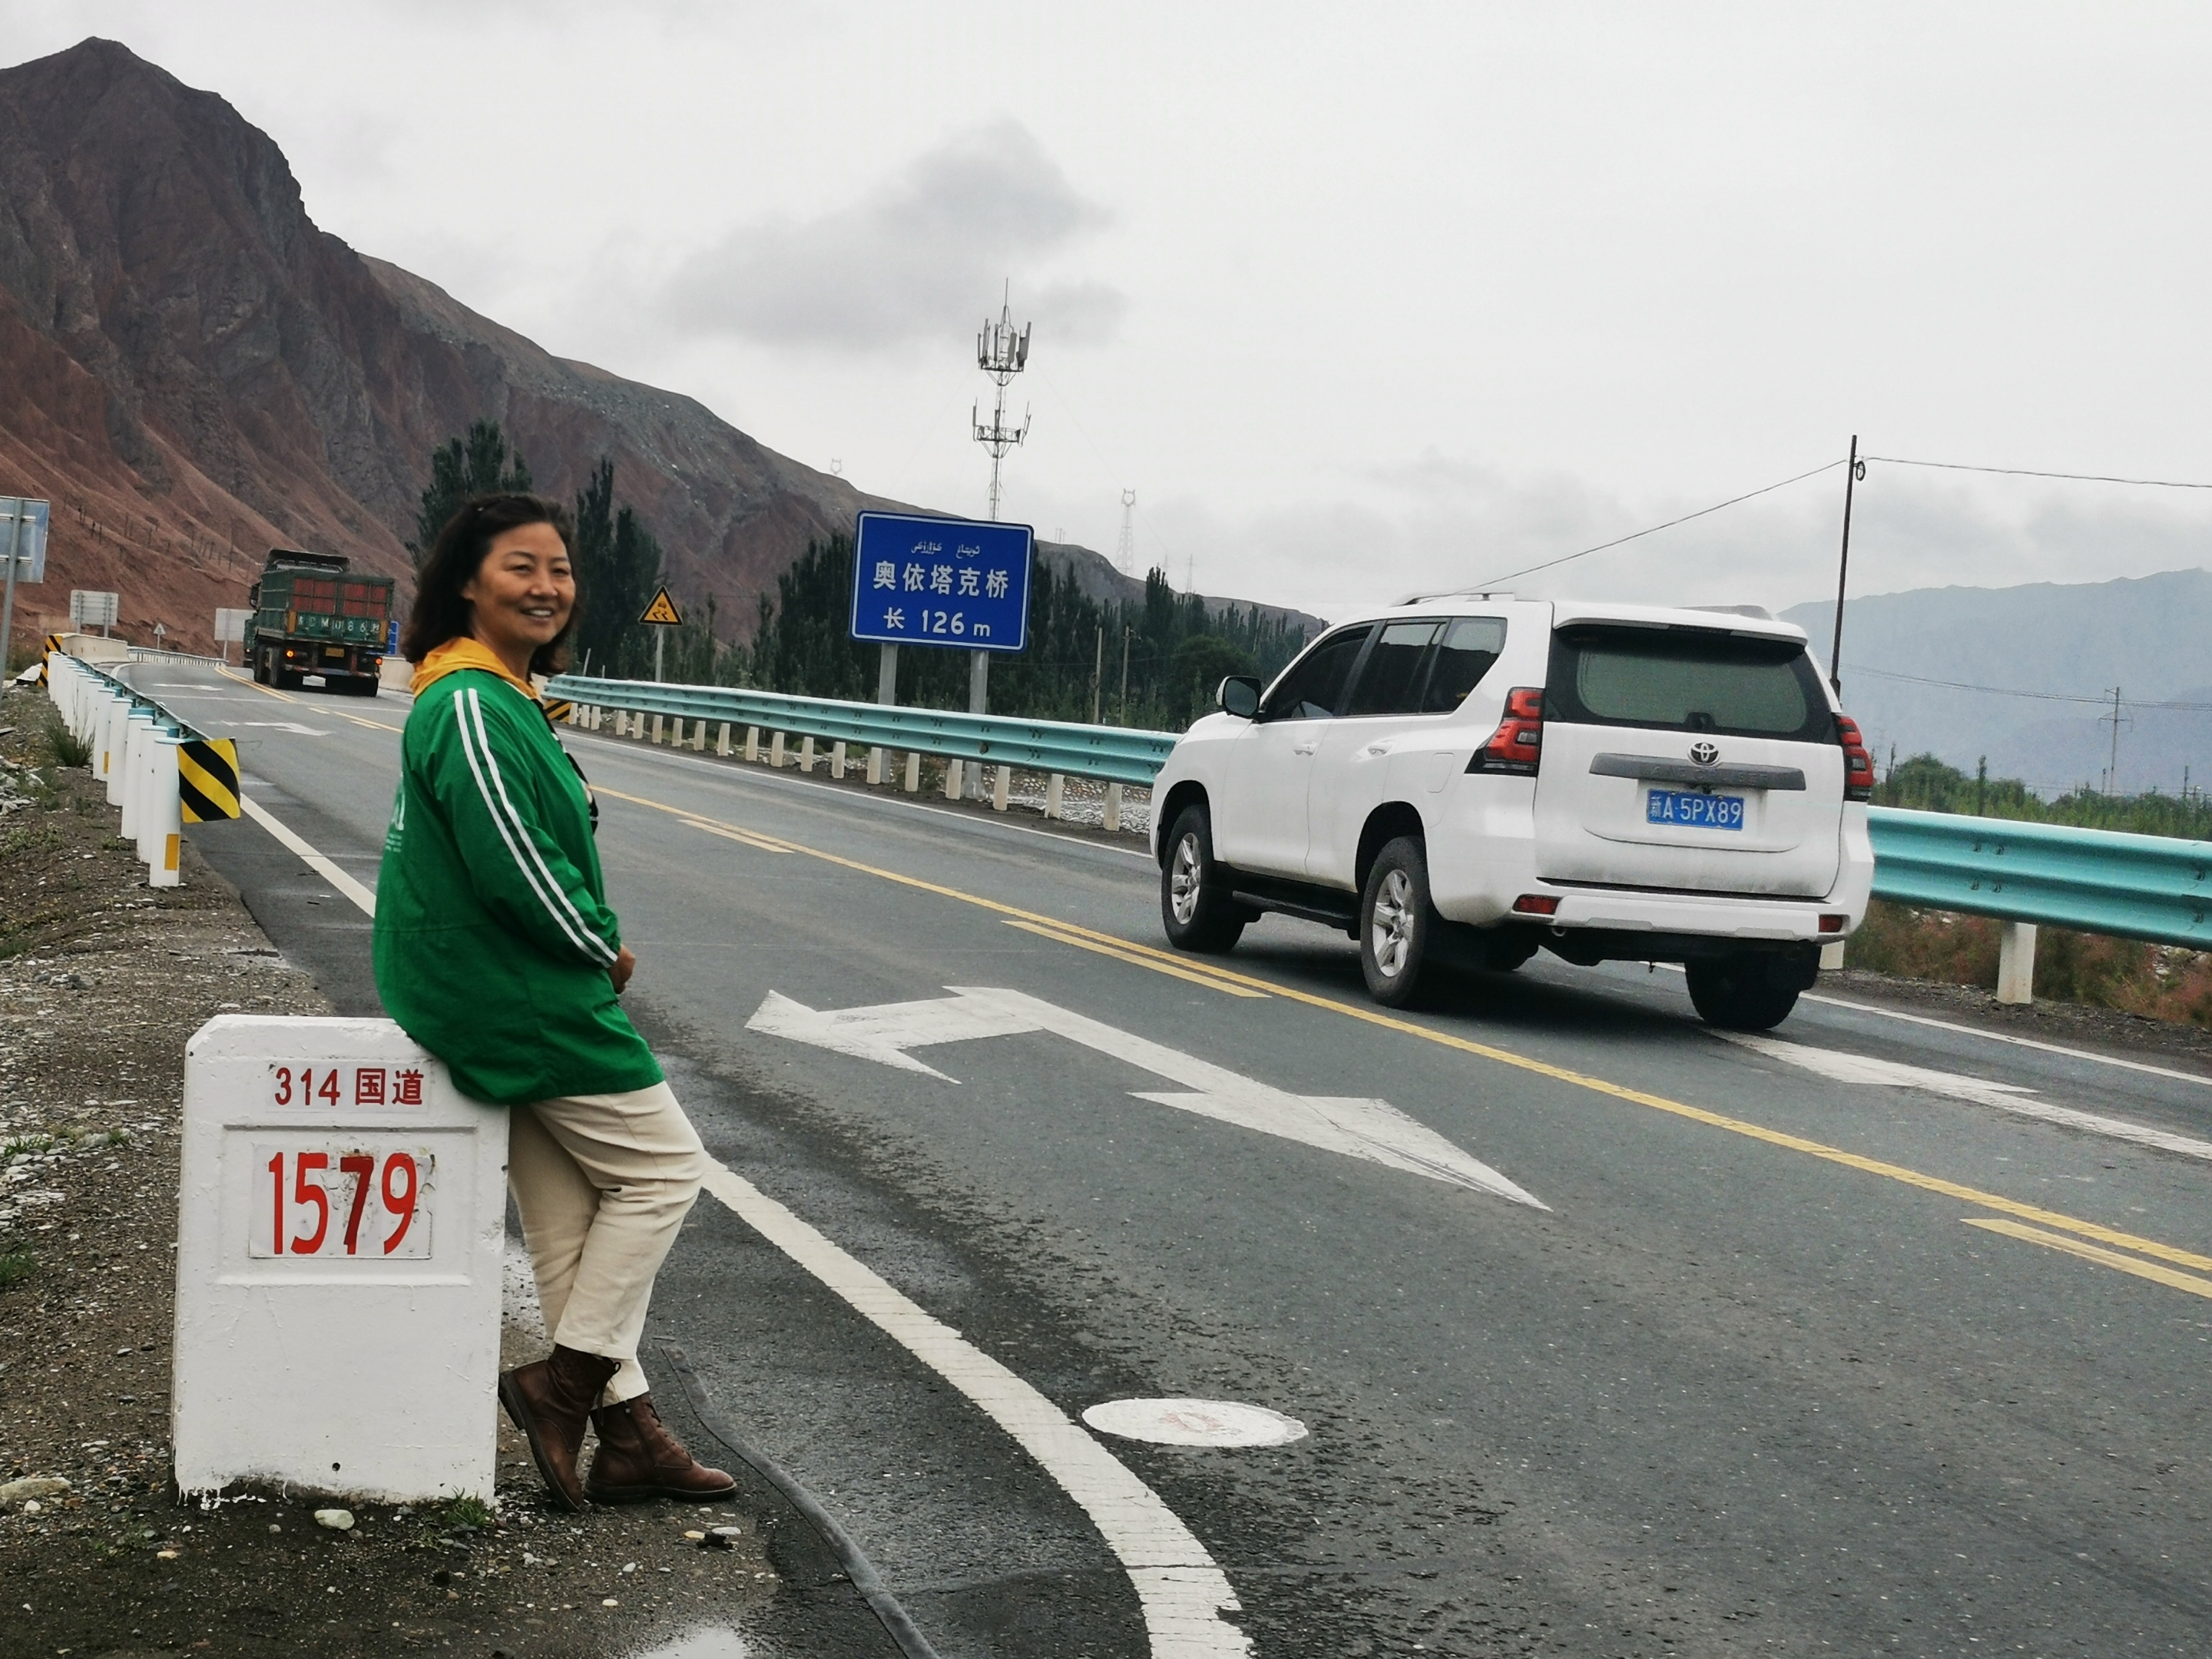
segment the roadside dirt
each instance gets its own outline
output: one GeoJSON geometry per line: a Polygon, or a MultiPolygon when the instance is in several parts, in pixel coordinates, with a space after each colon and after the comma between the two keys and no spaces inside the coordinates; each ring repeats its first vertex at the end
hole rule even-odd
{"type": "MultiPolygon", "coordinates": [[[[82,769],[57,766],[44,693],[9,687],[0,702],[0,1656],[377,1656],[429,1650],[562,1659],[643,1652],[736,1654],[726,1632],[816,1594],[849,1602],[851,1591],[761,1490],[715,1510],[656,1504],[574,1516],[547,1509],[520,1437],[501,1422],[496,1505],[354,1506],[351,1531],[325,1529],[313,1515],[333,1499],[250,1491],[214,1509],[179,1504],[170,1490],[167,1421],[179,1122],[185,1039],[212,1014],[229,1008],[310,1016],[331,1011],[311,981],[280,958],[234,896],[186,846],[181,889],[150,891],[99,785],[82,769]],[[737,1527],[734,1548],[706,1547],[687,1534],[737,1527]]],[[[669,1397],[663,1412],[705,1455],[718,1452],[669,1397]]],[[[534,1354],[521,1328],[509,1328],[509,1364],[534,1354]]]]}

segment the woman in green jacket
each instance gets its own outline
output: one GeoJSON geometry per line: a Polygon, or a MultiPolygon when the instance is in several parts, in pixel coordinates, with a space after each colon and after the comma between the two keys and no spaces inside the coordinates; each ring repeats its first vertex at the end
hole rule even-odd
{"type": "Polygon", "coordinates": [[[707,1164],[701,1141],[617,1000],[635,965],[607,904],[593,838],[597,805],[543,710],[529,676],[559,667],[577,602],[564,509],[527,494],[472,499],[444,528],[423,567],[402,648],[416,666],[403,744],[402,781],[383,853],[374,925],[374,973],[384,1006],[410,1036],[445,1062],[461,1091],[510,1112],[509,1174],[553,1346],[550,1357],[502,1375],[498,1391],[556,1498],[569,1508],[659,1497],[712,1502],[735,1492],[728,1474],[700,1466],[657,1419],[635,1353],[655,1276],[696,1195],[707,1164]],[[587,1480],[576,1468],[587,1417],[600,1443],[587,1480]]]}

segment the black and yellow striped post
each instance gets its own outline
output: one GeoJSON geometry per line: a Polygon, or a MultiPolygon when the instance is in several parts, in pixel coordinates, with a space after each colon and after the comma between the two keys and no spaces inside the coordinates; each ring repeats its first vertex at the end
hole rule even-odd
{"type": "Polygon", "coordinates": [[[63,635],[50,633],[45,635],[44,651],[40,665],[40,684],[47,684],[51,683],[46,659],[64,653],[63,635]]]}
{"type": "Polygon", "coordinates": [[[181,818],[187,823],[232,819],[240,817],[239,767],[234,739],[192,738],[178,745],[178,779],[181,818]]]}
{"type": "Polygon", "coordinates": [[[541,698],[541,706],[549,722],[558,723],[570,720],[575,707],[574,701],[555,697],[546,696],[541,698]]]}

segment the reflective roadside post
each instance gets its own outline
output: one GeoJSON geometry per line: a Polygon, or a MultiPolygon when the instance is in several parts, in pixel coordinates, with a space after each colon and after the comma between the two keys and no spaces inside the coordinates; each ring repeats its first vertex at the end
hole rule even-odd
{"type": "Polygon", "coordinates": [[[186,1045],[171,1432],[178,1489],[191,1497],[249,1480],[393,1502],[494,1495],[507,1116],[459,1095],[441,1066],[387,1020],[230,1016],[213,1018],[186,1045]]]}

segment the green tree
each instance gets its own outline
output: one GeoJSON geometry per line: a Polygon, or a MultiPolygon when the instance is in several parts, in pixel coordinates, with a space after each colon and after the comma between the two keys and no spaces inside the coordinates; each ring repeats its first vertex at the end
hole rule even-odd
{"type": "Polygon", "coordinates": [[[617,501],[613,459],[603,456],[575,501],[576,533],[570,554],[578,580],[580,617],[570,654],[579,668],[611,678],[636,678],[649,672],[653,650],[648,631],[636,623],[662,580],[662,550],[630,507],[617,501]]]}
{"type": "Polygon", "coordinates": [[[476,495],[532,489],[533,482],[526,462],[518,450],[509,461],[508,447],[497,421],[479,419],[472,423],[465,439],[457,436],[431,455],[431,480],[420,496],[415,538],[405,543],[417,568],[424,562],[440,532],[465,502],[476,495]]]}
{"type": "MultiPolygon", "coordinates": [[[[1225,673],[1279,672],[1304,644],[1304,631],[1252,608],[1210,611],[1197,597],[1175,594],[1160,571],[1152,572],[1141,603],[1101,602],[1083,593],[1072,577],[1040,561],[1031,573],[1028,645],[1023,653],[995,655],[990,669],[989,702],[994,713],[1085,722],[1092,717],[1094,669],[1099,669],[1098,708],[1109,722],[1118,715],[1124,630],[1130,630],[1128,721],[1132,725],[1179,727],[1211,706],[1214,689],[1225,673]]],[[[877,694],[878,649],[848,636],[854,552],[849,538],[836,535],[810,545],[762,596],[751,650],[730,649],[716,667],[721,680],[800,694],[867,701],[877,694]]],[[[968,695],[968,652],[916,646],[899,653],[897,700],[912,706],[964,709],[968,695]]]]}

